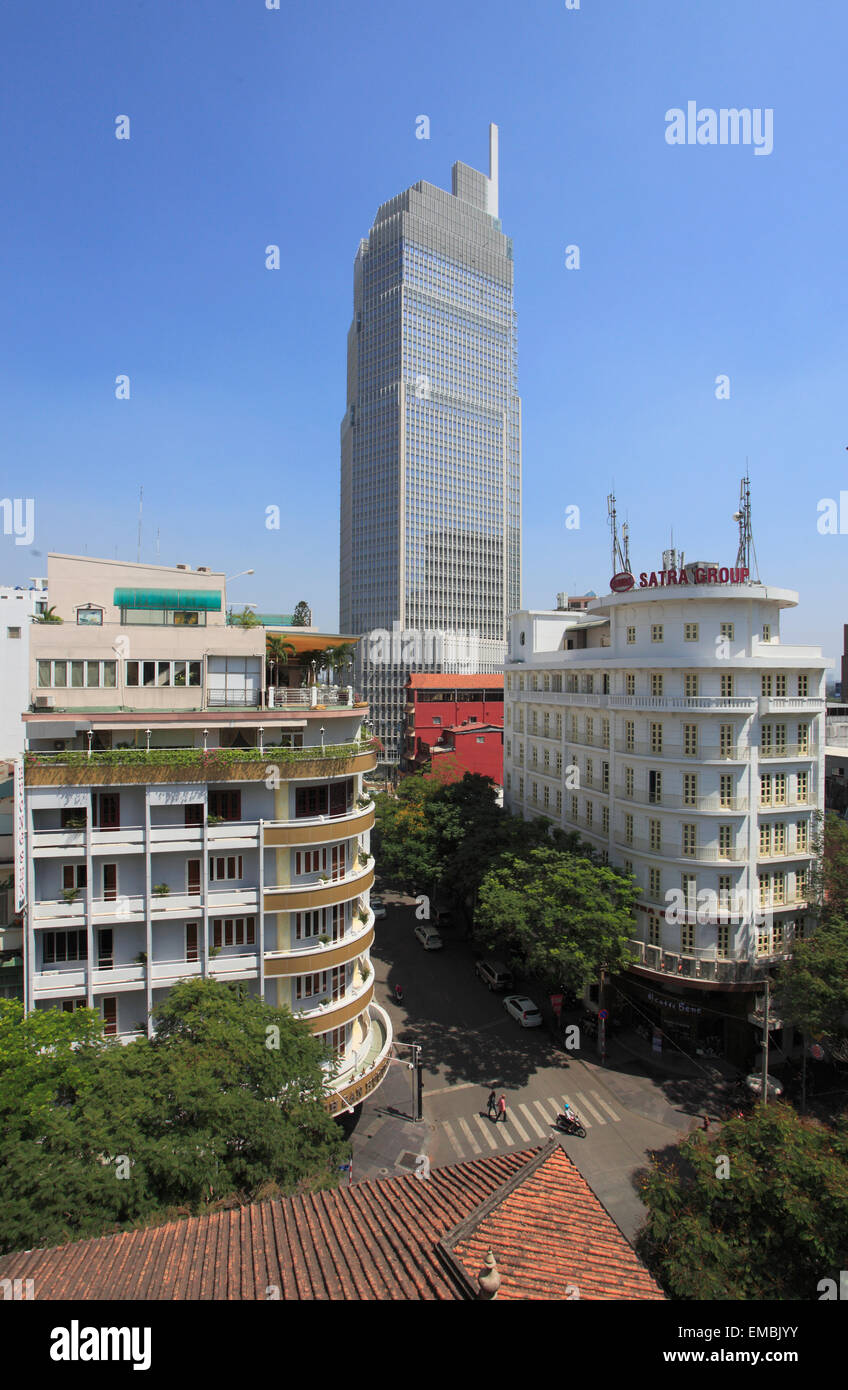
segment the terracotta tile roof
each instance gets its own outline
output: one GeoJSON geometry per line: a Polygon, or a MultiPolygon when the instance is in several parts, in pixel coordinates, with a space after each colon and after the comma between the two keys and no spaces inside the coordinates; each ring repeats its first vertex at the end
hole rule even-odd
{"type": "Polygon", "coordinates": [[[332,1191],[254,1203],[237,1209],[0,1259],[0,1278],[33,1279],[35,1299],[188,1300],[452,1300],[470,1297],[487,1248],[493,1246],[503,1282],[500,1298],[562,1298],[566,1282],[578,1284],[583,1298],[658,1298],[663,1296],[574,1166],[554,1141],[541,1150],[507,1154],[433,1170],[427,1182],[411,1176],[364,1182],[332,1191]]]}
{"type": "Polygon", "coordinates": [[[407,688],[463,689],[467,688],[496,690],[503,689],[504,681],[503,673],[462,674],[414,673],[408,677],[407,688]]]}

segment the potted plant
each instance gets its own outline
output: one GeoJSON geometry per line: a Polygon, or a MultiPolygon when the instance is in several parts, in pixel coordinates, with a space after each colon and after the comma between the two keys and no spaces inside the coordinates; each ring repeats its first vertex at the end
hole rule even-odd
{"type": "Polygon", "coordinates": [[[322,934],[319,938],[319,943],[323,946],[327,945],[330,941],[330,937],[326,934],[322,934]]]}
{"type": "Polygon", "coordinates": [[[79,895],[79,888],[76,887],[72,888],[64,888],[62,891],[65,903],[69,905],[75,902],[79,895]]]}
{"type": "Polygon", "coordinates": [[[84,815],[80,814],[68,818],[64,828],[74,830],[85,829],[86,825],[86,819],[84,815]]]}
{"type": "Polygon", "coordinates": [[[320,1002],[320,1006],[323,1008],[328,1006],[330,1001],[328,997],[324,997],[320,1002]]]}
{"type": "Polygon", "coordinates": [[[152,890],[154,895],[158,897],[163,897],[169,895],[170,891],[170,886],[166,883],[153,884],[152,890]]]}
{"type": "Polygon", "coordinates": [[[146,965],[148,958],[147,951],[140,951],[135,958],[135,963],[142,965],[146,965]]]}
{"type": "Polygon", "coordinates": [[[221,948],[220,946],[212,946],[209,950],[209,954],[210,958],[216,957],[220,954],[221,948]]]}
{"type": "Polygon", "coordinates": [[[368,854],[364,849],[360,849],[358,855],[358,861],[361,866],[365,866],[368,862],[368,854]]]}
{"type": "Polygon", "coordinates": [[[328,875],[321,873],[323,874],[319,874],[318,881],[322,884],[326,884],[329,880],[328,875]]]}
{"type": "Polygon", "coordinates": [[[210,814],[207,818],[207,825],[218,825],[223,823],[224,817],[217,815],[212,815],[210,814]]]}

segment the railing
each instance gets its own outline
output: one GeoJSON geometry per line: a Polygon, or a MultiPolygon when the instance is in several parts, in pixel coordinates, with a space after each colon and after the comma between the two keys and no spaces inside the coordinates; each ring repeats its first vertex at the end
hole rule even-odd
{"type": "Polygon", "coordinates": [[[351,924],[353,929],[342,933],[336,938],[322,944],[317,937],[307,938],[288,949],[265,950],[265,961],[298,958],[304,958],[305,974],[318,969],[321,956],[327,952],[343,945],[354,944],[359,940],[367,938],[374,925],[374,912],[369,909],[364,922],[354,917],[351,924]]]}
{"type": "Polygon", "coordinates": [[[295,748],[271,746],[262,748],[232,749],[213,747],[206,750],[194,748],[111,749],[88,752],[83,750],[65,750],[58,752],[27,751],[24,756],[26,768],[66,766],[84,768],[89,766],[148,767],[201,768],[213,776],[217,769],[248,763],[312,761],[317,758],[330,760],[347,758],[373,751],[370,741],[295,748]]]}
{"type": "Polygon", "coordinates": [[[757,697],[727,696],[681,696],[611,695],[609,699],[610,708],[616,709],[663,710],[681,710],[742,712],[752,714],[757,710],[757,697]]]}
{"type": "Polygon", "coordinates": [[[702,796],[686,797],[682,794],[664,792],[657,798],[652,799],[648,790],[636,787],[631,792],[620,786],[616,786],[615,798],[659,809],[683,809],[701,812],[721,812],[738,813],[746,811],[748,807],[748,797],[736,797],[720,801],[717,796],[702,796]]]}
{"type": "Polygon", "coordinates": [[[725,983],[741,983],[760,979],[767,968],[777,960],[784,959],[787,954],[782,952],[774,957],[767,957],[739,959],[719,957],[715,948],[689,948],[685,951],[671,952],[658,945],[651,945],[638,939],[630,939],[627,944],[634,956],[630,964],[662,976],[725,983]]]}
{"type": "Polygon", "coordinates": [[[615,843],[622,847],[668,859],[677,859],[710,862],[717,861],[738,862],[747,859],[747,849],[735,846],[725,849],[716,846],[696,847],[690,852],[684,852],[682,845],[671,846],[667,840],[655,843],[636,837],[626,841],[623,830],[617,830],[614,834],[615,843]]]}
{"type": "Polygon", "coordinates": [[[733,760],[740,761],[748,759],[750,750],[739,745],[706,745],[698,744],[691,752],[685,749],[683,744],[665,741],[657,748],[649,742],[634,739],[630,745],[626,739],[616,739],[615,746],[618,752],[640,756],[647,756],[678,761],[687,761],[691,759],[698,761],[721,760],[733,760]]]}
{"type": "Polygon", "coordinates": [[[819,697],[794,697],[772,696],[768,695],[761,698],[766,701],[769,712],[808,713],[812,716],[824,709],[826,704],[825,700],[819,697]]]}
{"type": "Polygon", "coordinates": [[[266,708],[352,707],[356,703],[365,704],[350,686],[316,685],[297,688],[271,686],[266,689],[266,708]]]}
{"type": "Polygon", "coordinates": [[[207,686],[207,708],[262,708],[262,690],[250,691],[236,691],[228,690],[224,687],[207,686]]]}
{"type": "Polygon", "coordinates": [[[807,744],[787,743],[779,746],[775,745],[759,746],[759,760],[769,760],[789,758],[800,758],[813,759],[818,756],[818,747],[811,742],[807,744]]]}

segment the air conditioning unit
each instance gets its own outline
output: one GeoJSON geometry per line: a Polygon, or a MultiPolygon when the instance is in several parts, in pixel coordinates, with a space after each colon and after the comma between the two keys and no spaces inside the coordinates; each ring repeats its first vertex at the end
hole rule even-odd
{"type": "Polygon", "coordinates": [[[55,697],[52,695],[37,695],[34,700],[35,709],[51,709],[55,707],[55,697]]]}
{"type": "Polygon", "coordinates": [[[176,568],[180,570],[184,570],[185,571],[189,569],[188,565],[184,563],[177,563],[176,568]]]}
{"type": "Polygon", "coordinates": [[[211,573],[210,567],[206,566],[197,566],[197,572],[202,573],[211,573]]]}

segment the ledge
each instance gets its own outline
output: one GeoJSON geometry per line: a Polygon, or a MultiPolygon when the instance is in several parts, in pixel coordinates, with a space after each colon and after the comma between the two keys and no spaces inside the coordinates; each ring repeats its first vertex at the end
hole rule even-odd
{"type": "Polygon", "coordinates": [[[353,810],[343,815],[332,817],[312,818],[299,822],[270,824],[266,821],[264,831],[264,844],[266,848],[326,843],[354,836],[372,828],[375,820],[375,809],[373,804],[367,808],[353,810]]]}
{"type": "Polygon", "coordinates": [[[228,757],[214,757],[212,749],[207,755],[198,749],[195,757],[168,757],[165,750],[154,750],[148,755],[129,750],[133,757],[108,759],[94,753],[90,759],[83,753],[80,761],[29,753],[26,757],[25,783],[32,786],[113,785],[183,782],[265,781],[269,767],[277,768],[280,780],[284,781],[322,777],[336,777],[355,772],[372,770],[376,765],[376,753],[371,748],[359,753],[352,745],[340,745],[335,753],[329,747],[322,756],[320,750],[285,750],[287,756],[279,757],[280,750],[267,750],[262,754],[233,756],[233,750],[222,750],[228,757]]]}

